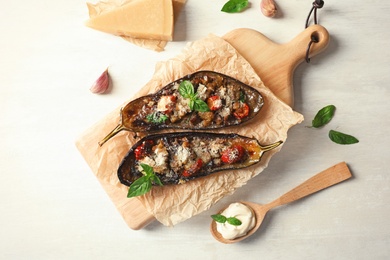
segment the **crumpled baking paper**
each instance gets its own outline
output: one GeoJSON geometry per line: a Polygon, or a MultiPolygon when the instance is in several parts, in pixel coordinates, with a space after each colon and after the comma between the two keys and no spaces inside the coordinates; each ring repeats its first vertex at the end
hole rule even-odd
{"type": "MultiPolygon", "coordinates": [[[[92,18],[99,15],[103,13],[125,5],[136,0],[107,0],[105,1],[101,1],[95,4],[87,3],[89,13],[89,17],[92,18]]],[[[167,41],[156,40],[146,39],[138,39],[128,36],[124,35],[120,36],[127,41],[132,43],[140,47],[153,50],[158,52],[163,51],[166,45],[167,45],[167,41]]],[[[172,0],[173,9],[174,13],[174,24],[179,16],[181,10],[186,2],[186,0],[172,0]]]]}
{"type": "MultiPolygon", "coordinates": [[[[220,172],[179,185],[168,185],[161,187],[155,187],[148,193],[142,196],[130,199],[126,198],[126,192],[128,188],[120,183],[117,177],[117,169],[122,159],[135,142],[134,133],[128,132],[121,132],[101,147],[97,143],[107,135],[118,123],[120,119],[120,106],[109,114],[85,132],[75,143],[96,176],[102,184],[123,216],[128,219],[132,212],[130,208],[124,206],[133,199],[138,199],[149,213],[153,215],[158,221],[167,226],[173,226],[187,219],[208,209],[223,197],[231,194],[265,169],[273,155],[280,150],[282,146],[265,153],[260,163],[244,169],[220,172]],[[121,194],[123,198],[119,197],[111,194],[121,194]],[[119,193],[115,190],[122,190],[119,193]]],[[[201,70],[211,70],[225,74],[237,79],[259,90],[263,97],[265,103],[258,115],[246,124],[217,131],[227,133],[234,133],[257,138],[262,145],[267,145],[280,140],[286,141],[288,129],[304,120],[303,116],[277,98],[262,82],[249,63],[229,44],[221,38],[214,35],[210,35],[205,38],[188,44],[181,54],[167,61],[158,63],[152,79],[132,98],[126,101],[123,105],[140,96],[155,92],[169,83],[188,74],[201,70]]]]}

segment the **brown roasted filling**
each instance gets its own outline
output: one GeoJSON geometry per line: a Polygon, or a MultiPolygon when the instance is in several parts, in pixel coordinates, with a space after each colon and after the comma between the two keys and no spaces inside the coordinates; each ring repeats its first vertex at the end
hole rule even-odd
{"type": "Polygon", "coordinates": [[[205,102],[208,107],[208,111],[195,111],[190,109],[190,99],[182,96],[179,91],[180,82],[176,82],[172,87],[165,90],[161,95],[152,97],[145,99],[136,112],[132,111],[128,115],[132,117],[131,121],[136,125],[140,126],[145,125],[172,124],[180,122],[185,125],[192,128],[206,128],[213,124],[217,126],[236,124],[249,115],[251,109],[247,102],[246,91],[232,81],[225,80],[223,76],[219,75],[208,75],[199,75],[189,80],[193,85],[197,98],[205,102]]]}
{"type": "Polygon", "coordinates": [[[225,139],[221,138],[210,139],[195,137],[182,137],[184,138],[160,139],[156,142],[150,140],[146,141],[141,144],[134,150],[136,162],[136,169],[141,172],[142,168],[139,164],[146,164],[153,167],[154,172],[162,178],[183,180],[198,176],[207,175],[208,170],[226,164],[232,164],[244,161],[252,155],[251,146],[250,142],[225,139]]]}

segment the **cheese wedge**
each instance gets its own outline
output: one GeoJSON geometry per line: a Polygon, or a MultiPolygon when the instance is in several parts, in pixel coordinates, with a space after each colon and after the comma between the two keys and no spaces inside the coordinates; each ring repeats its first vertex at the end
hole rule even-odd
{"type": "Polygon", "coordinates": [[[172,41],[173,37],[173,25],[174,21],[172,0],[133,0],[102,13],[92,16],[86,23],[87,26],[97,30],[116,35],[142,39],[148,39],[168,41],[172,41]]]}

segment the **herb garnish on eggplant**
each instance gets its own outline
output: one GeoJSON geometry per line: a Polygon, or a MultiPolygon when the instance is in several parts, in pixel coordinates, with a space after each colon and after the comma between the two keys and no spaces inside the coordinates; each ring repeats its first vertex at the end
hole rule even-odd
{"type": "Polygon", "coordinates": [[[166,129],[209,130],[242,124],[256,116],[261,109],[264,103],[262,95],[255,89],[233,78],[223,74],[211,71],[199,71],[183,77],[170,83],[155,93],[140,97],[130,102],[120,111],[121,121],[99,144],[101,145],[121,131],[124,130],[136,132],[148,132],[166,129]]]}
{"type": "Polygon", "coordinates": [[[279,141],[269,145],[261,146],[257,139],[235,134],[210,133],[202,132],[182,132],[180,133],[169,133],[150,135],[143,138],[136,143],[130,150],[121,163],[118,169],[118,178],[122,184],[129,186],[136,182],[141,178],[151,180],[149,186],[153,185],[180,184],[199,177],[206,176],[219,171],[239,169],[247,167],[258,163],[265,152],[275,148],[283,142],[279,141]],[[148,175],[149,177],[145,178],[145,166],[146,164],[153,173],[148,175]]]}

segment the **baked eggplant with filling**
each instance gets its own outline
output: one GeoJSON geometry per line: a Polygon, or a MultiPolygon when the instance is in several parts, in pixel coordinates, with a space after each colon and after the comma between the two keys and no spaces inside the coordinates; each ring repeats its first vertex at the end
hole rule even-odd
{"type": "Polygon", "coordinates": [[[172,184],[180,184],[196,178],[209,175],[213,173],[230,169],[241,169],[258,163],[264,153],[280,145],[283,141],[279,141],[269,145],[262,146],[257,139],[235,134],[229,134],[198,132],[182,132],[180,133],[170,133],[150,135],[139,140],[130,150],[121,163],[118,170],[118,177],[121,183],[128,186],[132,185],[138,179],[145,176],[145,165],[149,167],[158,178],[161,185],[172,184]]]}
{"type": "Polygon", "coordinates": [[[264,103],[262,95],[255,89],[233,78],[223,74],[211,71],[198,71],[170,83],[154,94],[147,95],[133,100],[123,107],[120,113],[121,117],[121,121],[118,126],[109,133],[99,144],[101,145],[122,130],[137,132],[143,132],[156,131],[164,129],[210,130],[215,129],[242,124],[256,116],[261,109],[264,103]]]}

